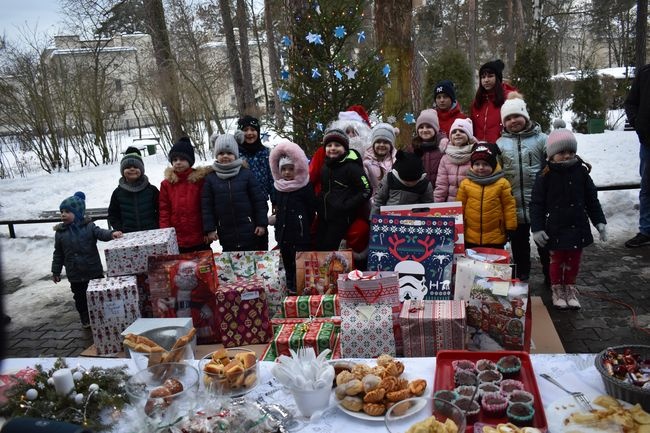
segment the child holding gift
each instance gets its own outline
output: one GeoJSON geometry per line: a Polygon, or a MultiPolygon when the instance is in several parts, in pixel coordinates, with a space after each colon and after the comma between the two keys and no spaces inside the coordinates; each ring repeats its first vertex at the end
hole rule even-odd
{"type": "Polygon", "coordinates": [[[76,308],[79,314],[82,326],[85,330],[90,327],[86,293],[90,279],[103,278],[103,269],[97,245],[97,240],[108,241],[122,237],[122,232],[114,230],[108,230],[97,227],[91,219],[85,216],[85,194],[77,191],[73,196],[66,198],[60,205],[62,223],[55,226],[55,245],[51,269],[53,275],[52,280],[56,283],[61,282],[61,270],[65,265],[67,277],[71,287],[76,308]]]}
{"type": "Polygon", "coordinates": [[[607,242],[606,220],[597,196],[597,190],[589,174],[592,167],[576,155],[577,141],[573,133],[566,129],[556,129],[549,134],[546,143],[546,152],[548,156],[548,164],[538,175],[533,188],[530,209],[533,238],[538,245],[549,249],[550,259],[549,270],[553,305],[559,309],[580,309],[580,304],[577,298],[578,291],[575,285],[583,248],[593,243],[589,220],[596,227],[603,242],[607,242]]]}
{"type": "Polygon", "coordinates": [[[438,171],[434,193],[434,198],[435,202],[446,202],[455,201],[458,188],[470,167],[470,159],[473,145],[477,142],[473,135],[473,126],[470,119],[456,119],[452,125],[450,140],[444,154],[441,159],[438,171]]]}
{"type": "Polygon", "coordinates": [[[297,251],[309,251],[311,247],[311,225],[314,219],[316,205],[314,191],[309,181],[308,160],[303,150],[296,144],[287,140],[283,140],[278,143],[270,153],[270,167],[273,174],[276,200],[276,213],[274,217],[275,235],[281,253],[286,275],[288,292],[293,295],[297,293],[296,278],[296,260],[295,256],[297,251]]]}
{"type": "Polygon", "coordinates": [[[498,149],[494,143],[478,143],[471,155],[471,167],[467,174],[467,178],[461,182],[456,199],[463,204],[465,244],[466,248],[471,248],[479,246],[503,249],[507,239],[507,233],[516,229],[517,225],[515,200],[512,195],[510,184],[505,178],[497,162],[497,155],[498,149]]]}

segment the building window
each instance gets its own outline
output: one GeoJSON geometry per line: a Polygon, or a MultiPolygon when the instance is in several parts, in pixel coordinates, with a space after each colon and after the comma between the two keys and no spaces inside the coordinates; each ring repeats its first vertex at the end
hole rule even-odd
{"type": "Polygon", "coordinates": [[[115,88],[117,92],[121,92],[122,90],[122,83],[121,79],[115,79],[115,88]]]}

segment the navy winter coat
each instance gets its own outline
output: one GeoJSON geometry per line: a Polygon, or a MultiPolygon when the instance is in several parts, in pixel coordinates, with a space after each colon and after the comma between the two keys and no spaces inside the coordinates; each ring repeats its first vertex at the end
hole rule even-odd
{"type": "Polygon", "coordinates": [[[113,191],[108,210],[108,220],[110,224],[114,229],[126,233],[145,230],[159,229],[159,189],[149,183],[145,188],[139,191],[131,191],[120,185],[113,191]]]}
{"type": "Polygon", "coordinates": [[[301,246],[309,246],[310,242],[310,229],[314,218],[316,203],[313,186],[309,183],[296,191],[288,192],[284,192],[276,191],[276,211],[275,238],[278,243],[287,242],[301,246]]]}

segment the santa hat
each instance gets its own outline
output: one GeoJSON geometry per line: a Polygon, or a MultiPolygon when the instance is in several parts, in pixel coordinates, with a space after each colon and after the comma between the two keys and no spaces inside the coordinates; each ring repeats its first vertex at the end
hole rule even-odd
{"type": "Polygon", "coordinates": [[[352,120],[364,123],[370,127],[370,123],[368,114],[362,105],[353,105],[348,107],[346,111],[339,112],[338,117],[339,120],[352,120]]]}

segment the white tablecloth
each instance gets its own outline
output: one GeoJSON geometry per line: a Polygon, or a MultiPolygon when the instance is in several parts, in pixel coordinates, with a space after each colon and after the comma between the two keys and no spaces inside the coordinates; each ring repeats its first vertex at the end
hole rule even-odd
{"type": "MultiPolygon", "coordinates": [[[[605,390],[600,376],[594,366],[594,354],[559,354],[555,355],[542,354],[538,355],[530,355],[537,380],[538,387],[546,410],[554,402],[568,398],[564,392],[538,375],[547,373],[571,390],[579,390],[588,395],[604,394],[605,390]]],[[[372,432],[386,432],[384,422],[366,421],[354,418],[338,409],[334,404],[325,412],[319,420],[310,422],[299,415],[292,396],[283,389],[270,374],[272,362],[262,362],[260,372],[260,381],[258,387],[249,393],[246,397],[268,403],[278,403],[284,406],[290,411],[296,414],[298,422],[302,427],[301,432],[323,432],[349,431],[352,425],[355,433],[372,432]]],[[[431,396],[433,392],[436,358],[403,358],[409,378],[425,378],[428,384],[426,395],[431,396]]],[[[130,359],[84,358],[65,358],[70,367],[82,366],[88,368],[92,366],[111,367],[127,365],[132,372],[135,368],[130,359]]],[[[11,358],[3,361],[2,368],[4,373],[15,372],[25,367],[40,364],[47,369],[53,365],[55,358],[11,358]]]]}

